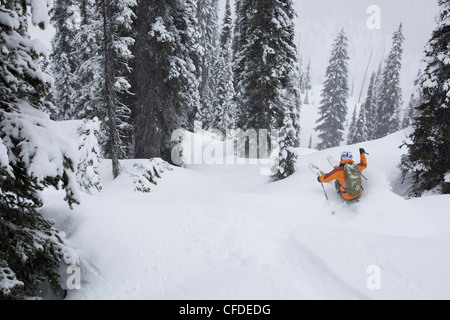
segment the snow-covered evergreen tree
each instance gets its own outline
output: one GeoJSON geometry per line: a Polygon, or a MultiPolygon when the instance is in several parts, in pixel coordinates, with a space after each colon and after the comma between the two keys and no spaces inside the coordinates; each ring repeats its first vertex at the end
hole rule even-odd
{"type": "Polygon", "coordinates": [[[405,129],[412,125],[414,118],[416,115],[417,111],[416,107],[420,106],[423,102],[420,95],[417,94],[419,93],[412,93],[408,105],[403,116],[403,118],[401,128],[405,129]]]}
{"type": "Polygon", "coordinates": [[[410,100],[406,109],[405,112],[402,123],[402,128],[405,129],[410,126],[411,126],[414,120],[414,118],[417,114],[417,107],[424,103],[423,94],[420,87],[419,86],[419,82],[422,77],[421,69],[418,74],[417,78],[414,83],[414,90],[412,94],[411,95],[410,100]]]}
{"type": "Polygon", "coordinates": [[[304,82],[305,87],[305,91],[307,91],[312,89],[311,70],[311,62],[309,59],[308,64],[308,65],[306,69],[305,78],[305,84],[304,82]]]}
{"type": "MultiPolygon", "coordinates": [[[[202,49],[200,42],[200,35],[198,31],[198,27],[199,23],[196,14],[198,5],[196,0],[183,0],[175,3],[179,7],[174,12],[176,13],[174,22],[182,26],[185,25],[186,29],[179,28],[181,38],[179,46],[180,56],[185,62],[178,62],[178,68],[181,75],[182,73],[182,89],[179,93],[181,102],[184,107],[189,128],[192,129],[195,115],[197,111],[201,108],[200,94],[199,90],[200,86],[200,71],[196,66],[201,65],[202,49]],[[192,60],[192,66],[189,64],[192,60]]],[[[218,20],[216,20],[215,32],[218,32],[217,29],[218,20]]]]}
{"type": "Polygon", "coordinates": [[[99,7],[102,15],[103,33],[104,85],[104,111],[102,119],[103,132],[105,137],[103,144],[103,151],[107,157],[112,159],[112,172],[115,179],[120,173],[119,158],[126,158],[128,144],[123,140],[130,136],[131,126],[129,122],[131,111],[120,99],[120,95],[127,92],[131,88],[128,79],[130,69],[118,67],[128,63],[132,57],[129,47],[134,44],[134,38],[123,36],[123,30],[130,30],[132,26],[134,15],[132,9],[136,4],[136,0],[103,0],[99,7]]]}
{"type": "MultiPolygon", "coordinates": [[[[248,16],[243,9],[243,0],[235,0],[235,17],[234,28],[233,51],[233,55],[234,61],[233,65],[234,81],[234,85],[236,96],[236,101],[242,100],[240,98],[243,94],[243,88],[240,84],[244,75],[244,66],[245,56],[243,55],[244,51],[242,49],[248,45],[249,39],[244,36],[247,32],[248,26],[248,16]]],[[[241,110],[237,107],[237,126],[242,129],[242,124],[238,122],[241,117],[241,110]]]]}
{"type": "Polygon", "coordinates": [[[308,65],[306,68],[306,73],[305,73],[303,82],[305,94],[305,98],[304,102],[305,104],[309,104],[309,92],[312,88],[311,79],[311,60],[308,61],[308,65]]]}
{"type": "MultiPolygon", "coordinates": [[[[294,171],[295,156],[290,148],[298,145],[299,138],[299,92],[295,82],[297,78],[298,55],[293,41],[295,36],[293,20],[296,14],[294,10],[292,1],[282,1],[278,0],[267,2],[251,0],[242,0],[237,7],[237,24],[239,25],[237,63],[237,100],[239,112],[238,127],[244,130],[251,129],[280,129],[280,164],[272,179],[279,180],[288,176],[294,171]]],[[[259,154],[265,154],[266,150],[259,150],[259,154]]]]}
{"type": "Polygon", "coordinates": [[[376,74],[372,73],[365,100],[361,106],[358,117],[354,113],[352,123],[353,123],[348,140],[348,144],[354,144],[370,140],[372,136],[376,129],[377,114],[376,103],[376,93],[375,89],[376,83],[376,74]]]}
{"type": "Polygon", "coordinates": [[[310,103],[309,98],[309,92],[312,88],[311,75],[311,61],[309,60],[305,75],[304,83],[305,97],[304,102],[305,104],[309,104],[310,103]]]}
{"type": "Polygon", "coordinates": [[[433,191],[437,193],[450,194],[449,170],[450,166],[450,93],[450,84],[450,0],[439,0],[440,11],[435,30],[425,49],[425,57],[424,61],[426,65],[420,83],[423,96],[423,103],[416,108],[418,114],[413,122],[414,132],[410,137],[411,141],[408,145],[408,153],[402,159],[403,177],[411,181],[411,196],[420,196],[426,191],[433,191]]]}
{"type": "Polygon", "coordinates": [[[322,92],[322,97],[320,109],[320,117],[317,121],[318,125],[314,130],[320,132],[319,137],[322,141],[316,146],[320,150],[338,146],[343,141],[344,127],[348,111],[347,106],[347,102],[349,94],[348,73],[348,62],[349,58],[348,49],[348,40],[343,28],[335,40],[332,49],[328,67],[326,73],[326,78],[322,92]]]}
{"type": "Polygon", "coordinates": [[[305,93],[305,75],[303,69],[303,56],[301,53],[300,56],[298,66],[298,87],[300,91],[301,95],[305,93]]]}
{"type": "Polygon", "coordinates": [[[363,104],[360,109],[358,117],[356,120],[355,124],[355,128],[353,137],[351,144],[354,144],[364,142],[368,140],[367,129],[367,115],[366,104],[363,104]]]}
{"type": "Polygon", "coordinates": [[[96,116],[103,119],[100,113],[104,104],[104,92],[105,92],[103,48],[102,42],[103,36],[103,28],[101,12],[94,0],[85,0],[82,4],[81,8],[82,16],[82,22],[79,29],[74,35],[72,42],[72,46],[74,49],[73,58],[76,62],[75,71],[73,77],[73,90],[71,98],[74,105],[74,109],[72,119],[79,119],[92,118],[96,116]]]}
{"type": "Polygon", "coordinates": [[[192,130],[196,114],[200,106],[198,72],[195,65],[199,65],[201,51],[198,41],[198,37],[196,13],[196,1],[191,0],[185,1],[180,0],[168,1],[147,0],[139,2],[137,9],[135,54],[134,65],[134,86],[133,91],[136,95],[134,112],[135,124],[135,156],[139,158],[154,158],[159,157],[171,162],[171,155],[175,142],[171,141],[171,136],[174,131],[181,128],[192,130]]]}
{"type": "Polygon", "coordinates": [[[355,106],[352,116],[352,119],[349,128],[347,139],[347,144],[353,144],[354,139],[356,132],[357,111],[357,107],[355,106]]]}
{"type": "Polygon", "coordinates": [[[45,29],[48,25],[48,6],[51,2],[46,0],[27,1],[5,0],[0,3],[0,105],[0,272],[0,299],[20,299],[37,295],[39,286],[47,282],[62,299],[62,290],[58,281],[57,269],[61,263],[76,263],[77,258],[65,244],[65,236],[56,229],[36,210],[43,205],[39,193],[45,186],[63,187],[66,191],[66,200],[70,206],[77,202],[75,168],[76,154],[69,141],[65,140],[57,124],[50,120],[48,115],[38,110],[45,108],[45,99],[51,87],[52,79],[40,70],[39,63],[44,53],[44,49],[40,43],[30,39],[28,32],[28,9],[32,12],[31,23],[45,29]]]}
{"type": "Polygon", "coordinates": [[[297,156],[292,149],[294,146],[298,146],[298,132],[295,127],[293,121],[296,117],[294,114],[286,113],[283,120],[284,124],[280,131],[279,142],[279,147],[280,151],[278,161],[278,167],[271,170],[275,173],[271,177],[272,181],[278,181],[288,177],[295,173],[295,164],[297,160],[297,156]]]}
{"type": "Polygon", "coordinates": [[[233,28],[233,20],[231,7],[230,0],[226,0],[225,5],[225,10],[221,28],[220,36],[219,41],[220,48],[222,49],[228,46],[230,46],[232,50],[233,48],[234,35],[233,28]]]}
{"type": "Polygon", "coordinates": [[[203,50],[203,54],[201,58],[199,67],[200,77],[199,85],[200,103],[201,103],[197,117],[197,120],[202,121],[204,128],[212,127],[215,119],[215,110],[216,82],[215,65],[217,57],[217,50],[219,34],[218,25],[219,21],[218,12],[219,0],[197,0],[197,16],[199,35],[199,43],[203,50]]]}
{"type": "Polygon", "coordinates": [[[132,56],[130,49],[135,40],[125,34],[131,29],[134,16],[132,8],[137,4],[135,0],[122,1],[118,0],[110,1],[104,0],[100,1],[88,0],[86,4],[86,16],[85,23],[81,25],[81,29],[77,34],[74,41],[76,49],[75,55],[80,62],[74,78],[77,85],[73,100],[76,100],[75,117],[80,118],[92,118],[96,116],[100,118],[102,131],[102,150],[107,158],[112,160],[113,177],[117,177],[120,172],[119,159],[128,156],[131,142],[130,108],[123,102],[124,96],[129,95],[130,83],[129,84],[130,68],[129,63],[132,56]]]}
{"type": "Polygon", "coordinates": [[[99,161],[100,155],[99,139],[100,131],[100,123],[97,117],[92,120],[84,120],[82,125],[77,129],[80,136],[79,141],[79,158],[77,168],[77,181],[83,190],[90,194],[94,191],[98,192],[102,190],[99,171],[100,159],[99,161]]]}
{"type": "Polygon", "coordinates": [[[391,50],[385,62],[381,92],[381,100],[378,106],[378,119],[377,138],[381,138],[400,129],[400,113],[402,105],[402,92],[400,86],[400,79],[401,65],[403,50],[402,46],[405,39],[403,35],[403,25],[400,23],[399,29],[394,32],[392,42],[393,42],[391,50]]]}
{"type": "Polygon", "coordinates": [[[55,117],[60,120],[68,120],[74,118],[74,91],[73,74],[75,70],[76,64],[73,45],[73,40],[76,30],[67,23],[71,15],[67,10],[72,3],[72,0],[55,0],[51,14],[52,22],[55,29],[55,35],[52,41],[51,65],[52,75],[55,80],[52,95],[53,102],[57,105],[55,117]]]}
{"type": "Polygon", "coordinates": [[[309,91],[306,91],[304,102],[304,104],[309,104],[310,103],[309,98],[309,91]]]}
{"type": "Polygon", "coordinates": [[[367,140],[372,140],[376,138],[376,134],[378,126],[378,111],[379,93],[378,89],[381,85],[381,76],[377,76],[382,74],[381,69],[381,65],[377,73],[373,72],[370,80],[365,101],[364,102],[364,108],[366,115],[367,140]]]}
{"type": "Polygon", "coordinates": [[[231,8],[230,4],[230,0],[227,0],[220,39],[220,44],[218,54],[218,62],[216,65],[216,72],[215,72],[217,79],[216,98],[213,123],[212,127],[221,131],[224,132],[228,129],[235,128],[236,114],[235,92],[234,87],[233,62],[233,50],[232,46],[233,42],[233,25],[231,8]]]}

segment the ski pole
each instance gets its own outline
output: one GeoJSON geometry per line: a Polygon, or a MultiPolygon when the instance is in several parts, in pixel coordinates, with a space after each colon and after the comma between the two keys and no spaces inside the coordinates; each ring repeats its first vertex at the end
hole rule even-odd
{"type": "Polygon", "coordinates": [[[329,201],[329,199],[327,195],[326,191],[322,182],[321,183],[322,187],[326,197],[327,201],[329,201]]]}
{"type": "MultiPolygon", "coordinates": [[[[368,151],[367,153],[363,148],[360,148],[360,154],[364,154],[369,155],[368,151]]],[[[360,172],[361,176],[367,181],[369,180],[361,173],[363,172],[360,172]]]]}

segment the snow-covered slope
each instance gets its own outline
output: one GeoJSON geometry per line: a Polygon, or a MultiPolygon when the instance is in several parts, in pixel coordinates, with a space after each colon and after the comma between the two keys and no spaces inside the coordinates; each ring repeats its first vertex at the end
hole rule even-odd
{"type": "Polygon", "coordinates": [[[377,141],[319,152],[300,148],[296,174],[279,183],[268,183],[266,176],[260,176],[258,165],[200,165],[166,171],[150,193],[134,192],[133,173],[137,160],[123,161],[124,174],[114,181],[110,177],[110,161],[102,161],[103,191],[97,195],[82,195],[82,204],[71,213],[62,200],[63,194],[47,189],[43,195],[46,204],[42,211],[55,220],[58,227],[66,232],[73,247],[77,248],[81,259],[82,289],[69,291],[68,299],[450,299],[450,216],[448,212],[449,196],[435,196],[406,200],[390,190],[399,173],[397,167],[402,151],[398,147],[406,135],[403,131],[377,141]],[[322,188],[308,168],[311,161],[326,171],[332,170],[326,159],[329,154],[337,158],[344,148],[357,153],[361,145],[369,152],[364,195],[358,203],[346,206],[339,199],[332,184],[325,186],[331,202],[326,201],[322,188]],[[380,289],[369,289],[367,282],[380,284],[380,289]]]}

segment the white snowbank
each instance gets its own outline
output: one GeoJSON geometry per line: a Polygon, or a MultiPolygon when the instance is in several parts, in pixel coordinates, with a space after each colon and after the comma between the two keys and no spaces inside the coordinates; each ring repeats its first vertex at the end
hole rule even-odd
{"type": "Polygon", "coordinates": [[[298,150],[300,155],[296,174],[278,183],[268,183],[268,178],[260,175],[259,165],[201,165],[167,170],[149,193],[133,192],[135,163],[145,164],[148,160],[131,160],[121,162],[124,174],[112,181],[110,161],[103,161],[100,168],[104,189],[100,194],[91,196],[82,194],[80,206],[70,213],[58,192],[46,190],[44,212],[55,219],[58,227],[66,232],[72,245],[77,248],[81,257],[82,289],[69,292],[68,299],[450,299],[450,215],[442,209],[449,204],[450,196],[438,196],[407,200],[392,192],[391,185],[399,173],[397,168],[402,152],[398,147],[404,138],[404,132],[399,132],[383,139],[345,148],[356,154],[361,146],[369,152],[364,195],[360,201],[349,206],[344,205],[331,184],[325,186],[331,202],[326,201],[321,187],[307,167],[312,161],[325,171],[332,170],[326,159],[328,155],[339,156],[342,147],[320,152],[303,148],[298,150]],[[379,270],[380,289],[370,289],[372,270],[379,270]]]}

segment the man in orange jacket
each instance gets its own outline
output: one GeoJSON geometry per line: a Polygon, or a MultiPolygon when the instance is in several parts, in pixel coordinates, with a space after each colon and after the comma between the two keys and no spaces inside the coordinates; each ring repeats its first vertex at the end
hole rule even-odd
{"type": "MultiPolygon", "coordinates": [[[[338,167],[329,173],[322,176],[318,177],[318,181],[324,183],[328,183],[336,180],[336,189],[343,199],[350,201],[359,198],[362,192],[362,189],[357,196],[352,196],[347,193],[344,166],[349,163],[354,164],[352,152],[347,151],[342,153],[341,157],[341,161],[338,167]]],[[[360,172],[367,168],[367,160],[365,154],[366,154],[365,150],[361,148],[360,151],[360,163],[356,165],[359,167],[360,172]]]]}

